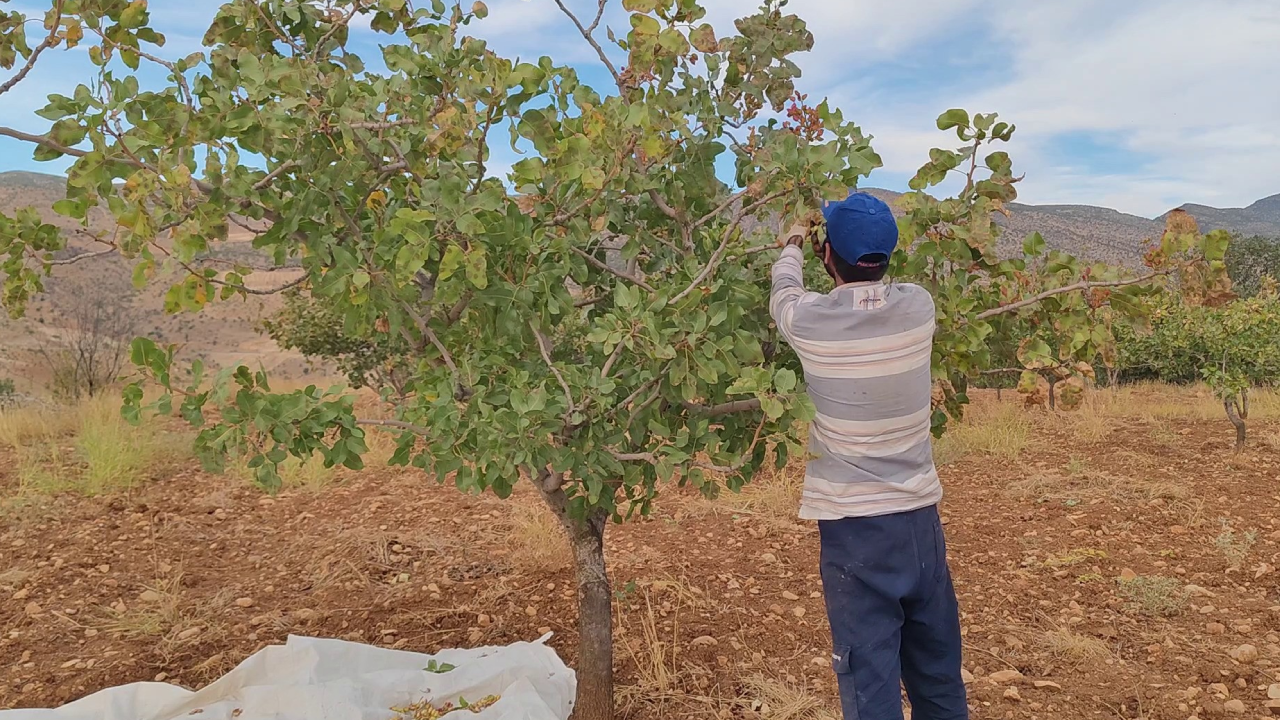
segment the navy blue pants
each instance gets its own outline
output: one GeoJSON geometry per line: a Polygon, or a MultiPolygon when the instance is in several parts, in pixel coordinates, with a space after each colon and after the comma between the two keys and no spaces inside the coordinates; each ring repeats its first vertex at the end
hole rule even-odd
{"type": "Polygon", "coordinates": [[[821,573],[834,644],[833,668],[837,674],[844,720],[902,720],[901,686],[905,686],[911,704],[913,720],[968,720],[965,688],[961,676],[962,646],[957,602],[946,558],[943,533],[936,505],[919,510],[883,516],[819,522],[821,542],[821,573]]]}

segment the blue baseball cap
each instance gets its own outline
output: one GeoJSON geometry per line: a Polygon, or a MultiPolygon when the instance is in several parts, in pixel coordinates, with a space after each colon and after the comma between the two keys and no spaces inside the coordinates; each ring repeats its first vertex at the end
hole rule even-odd
{"type": "Polygon", "coordinates": [[[867,193],[854,191],[844,201],[824,203],[822,212],[826,221],[828,241],[837,255],[851,264],[855,264],[865,256],[874,254],[891,255],[898,243],[898,225],[889,207],[885,202],[867,193]]]}

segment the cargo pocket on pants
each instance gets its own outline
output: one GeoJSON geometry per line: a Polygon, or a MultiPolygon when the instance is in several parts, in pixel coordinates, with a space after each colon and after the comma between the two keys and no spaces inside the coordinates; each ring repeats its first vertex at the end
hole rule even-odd
{"type": "Polygon", "coordinates": [[[859,720],[860,714],[857,690],[851,663],[851,646],[838,646],[833,647],[832,660],[832,670],[836,673],[844,720],[859,720]]]}

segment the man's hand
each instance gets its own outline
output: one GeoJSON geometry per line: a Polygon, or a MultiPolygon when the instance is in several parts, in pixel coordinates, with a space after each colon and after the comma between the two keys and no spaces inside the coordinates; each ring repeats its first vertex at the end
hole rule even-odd
{"type": "Polygon", "coordinates": [[[804,242],[808,235],[809,231],[809,227],[807,223],[802,222],[794,224],[785,232],[779,237],[778,242],[779,247],[784,248],[791,245],[798,247],[802,247],[804,242]]]}

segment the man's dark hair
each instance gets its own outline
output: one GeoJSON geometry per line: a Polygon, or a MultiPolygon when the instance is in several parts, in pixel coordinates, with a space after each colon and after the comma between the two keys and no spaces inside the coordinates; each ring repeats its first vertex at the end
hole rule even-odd
{"type": "Polygon", "coordinates": [[[859,258],[857,262],[851,263],[840,256],[833,247],[831,249],[832,264],[841,281],[846,283],[867,282],[877,282],[883,279],[888,269],[888,257],[883,254],[869,254],[859,258]]]}

